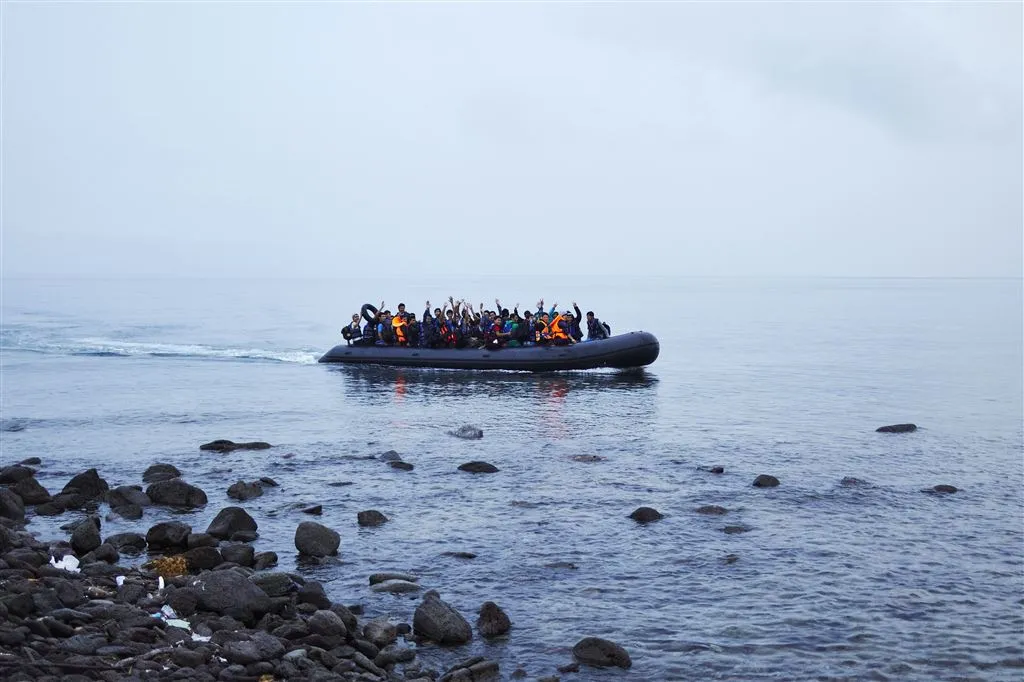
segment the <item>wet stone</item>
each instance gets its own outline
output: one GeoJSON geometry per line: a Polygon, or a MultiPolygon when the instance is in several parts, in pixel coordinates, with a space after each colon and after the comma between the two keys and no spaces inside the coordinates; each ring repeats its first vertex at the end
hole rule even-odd
{"type": "Polygon", "coordinates": [[[497,467],[487,462],[481,461],[472,461],[462,464],[457,468],[461,471],[472,473],[495,473],[499,471],[497,467]]]}
{"type": "Polygon", "coordinates": [[[778,486],[780,483],[779,479],[771,475],[761,474],[756,477],[752,485],[759,488],[774,487],[778,486]]]}
{"type": "Polygon", "coordinates": [[[384,514],[377,510],[370,510],[362,511],[357,513],[357,522],[359,526],[366,527],[374,527],[379,526],[385,523],[389,520],[384,514]]]}
{"type": "Polygon", "coordinates": [[[639,523],[644,524],[659,520],[663,518],[663,515],[655,509],[648,507],[639,507],[630,514],[630,518],[639,523]]]}

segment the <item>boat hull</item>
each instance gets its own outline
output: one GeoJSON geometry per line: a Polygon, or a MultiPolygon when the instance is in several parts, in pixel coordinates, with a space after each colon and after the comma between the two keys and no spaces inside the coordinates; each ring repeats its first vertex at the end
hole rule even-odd
{"type": "Polygon", "coordinates": [[[567,346],[535,346],[495,349],[449,349],[413,348],[394,346],[351,346],[343,344],[334,347],[318,360],[322,363],[330,363],[486,370],[516,370],[538,372],[614,368],[625,369],[645,366],[654,362],[659,355],[660,345],[656,337],[648,332],[637,331],[613,336],[607,339],[585,342],[567,346]]]}

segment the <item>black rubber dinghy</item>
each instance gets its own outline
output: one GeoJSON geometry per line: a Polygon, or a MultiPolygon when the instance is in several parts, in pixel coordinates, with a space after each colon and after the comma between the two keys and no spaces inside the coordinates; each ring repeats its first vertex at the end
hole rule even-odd
{"type": "Polygon", "coordinates": [[[652,333],[635,331],[596,341],[589,341],[567,346],[543,346],[509,347],[498,349],[441,349],[369,345],[365,346],[344,344],[336,346],[320,358],[320,363],[332,363],[485,370],[515,370],[539,372],[609,368],[627,369],[649,365],[657,359],[661,345],[652,333]]]}

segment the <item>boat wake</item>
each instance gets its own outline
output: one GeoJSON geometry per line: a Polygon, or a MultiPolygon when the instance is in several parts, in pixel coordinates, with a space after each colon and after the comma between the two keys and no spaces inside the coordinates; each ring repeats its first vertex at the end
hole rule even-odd
{"type": "Polygon", "coordinates": [[[34,339],[27,343],[28,339],[8,339],[4,341],[17,341],[13,343],[4,343],[4,349],[44,354],[120,358],[141,357],[270,362],[301,364],[315,364],[320,354],[317,349],[272,349],[223,346],[204,344],[153,343],[99,338],[87,338],[63,340],[48,340],[34,339]]]}

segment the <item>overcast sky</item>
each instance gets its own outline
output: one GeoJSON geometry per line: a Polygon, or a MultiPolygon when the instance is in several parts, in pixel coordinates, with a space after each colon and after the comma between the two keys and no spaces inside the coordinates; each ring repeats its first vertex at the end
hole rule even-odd
{"type": "Polygon", "coordinates": [[[109,274],[301,276],[490,273],[745,275],[1021,276],[1022,260],[1022,12],[1020,3],[430,3],[402,4],[86,3],[12,2],[2,6],[3,93],[3,274],[109,274]]]}

